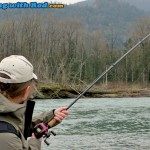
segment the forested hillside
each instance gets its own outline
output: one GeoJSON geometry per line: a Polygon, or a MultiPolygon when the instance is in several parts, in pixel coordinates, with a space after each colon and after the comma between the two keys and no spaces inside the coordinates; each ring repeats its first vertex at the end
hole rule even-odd
{"type": "Polygon", "coordinates": [[[110,35],[111,37],[112,32],[115,33],[118,43],[115,44],[120,46],[129,35],[129,31],[131,27],[135,24],[135,22],[137,19],[147,15],[144,11],[139,10],[135,7],[123,2],[119,2],[118,0],[86,0],[88,1],[81,2],[70,6],[66,6],[64,10],[56,11],[52,12],[58,16],[60,16],[66,18],[72,18],[80,20],[83,25],[88,29],[91,30],[95,30],[100,29],[108,40],[110,40],[110,35]]]}
{"type": "MultiPolygon", "coordinates": [[[[135,8],[125,4],[119,3],[115,0],[107,1],[109,0],[95,0],[93,4],[89,6],[89,3],[83,3],[76,5],[67,6],[63,9],[59,10],[54,9],[38,10],[27,10],[21,9],[1,11],[0,30],[0,58],[13,54],[20,54],[25,56],[35,65],[35,71],[41,80],[49,82],[70,83],[89,83],[99,75],[125,52],[143,37],[150,32],[150,17],[140,17],[145,14],[135,8]],[[116,47],[120,40],[124,32],[129,33],[130,30],[130,37],[128,36],[121,47],[116,47]],[[132,26],[129,25],[132,21],[132,26]]],[[[112,72],[107,75],[107,82],[140,83],[149,83],[150,79],[150,68],[149,64],[150,60],[150,39],[148,39],[119,65],[112,72]]],[[[106,78],[102,80],[105,82],[106,78]]]]}
{"type": "MultiPolygon", "coordinates": [[[[87,0],[87,1],[76,3],[78,4],[69,5],[65,6],[65,9],[28,9],[12,10],[10,9],[5,11],[1,9],[0,16],[2,19],[15,18],[19,18],[17,17],[21,14],[27,14],[31,15],[37,13],[41,15],[43,15],[48,14],[46,15],[52,14],[56,15],[57,18],[64,19],[75,19],[80,21],[83,26],[89,30],[100,30],[104,35],[106,39],[110,42],[110,41],[112,34],[117,38],[117,43],[116,41],[115,46],[121,46],[130,35],[130,30],[135,24],[136,20],[142,17],[147,15],[145,12],[140,10],[135,7],[123,2],[121,2],[117,0],[87,0]]],[[[45,18],[46,20],[46,17],[42,18],[44,19],[45,18]]]]}

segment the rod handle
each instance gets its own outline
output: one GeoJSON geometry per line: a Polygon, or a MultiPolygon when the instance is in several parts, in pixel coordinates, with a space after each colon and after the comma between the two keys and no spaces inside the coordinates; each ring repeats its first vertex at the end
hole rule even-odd
{"type": "Polygon", "coordinates": [[[53,118],[52,120],[48,122],[48,126],[51,128],[55,126],[60,123],[60,122],[53,118]]]}

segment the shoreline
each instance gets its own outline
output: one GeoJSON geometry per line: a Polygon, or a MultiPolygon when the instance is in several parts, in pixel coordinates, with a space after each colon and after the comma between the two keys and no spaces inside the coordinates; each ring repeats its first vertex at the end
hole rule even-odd
{"type": "MultiPolygon", "coordinates": [[[[107,86],[107,87],[103,85],[97,85],[92,88],[83,95],[82,98],[113,98],[132,97],[150,97],[150,88],[148,87],[144,87],[140,86],[140,87],[136,85],[132,86],[131,85],[125,86],[124,85],[122,86],[114,87],[116,86],[115,84],[112,86],[107,86]]],[[[50,82],[50,84],[38,86],[37,91],[37,92],[34,97],[34,98],[39,99],[55,99],[76,98],[85,88],[82,87],[84,86],[78,85],[71,85],[73,86],[67,85],[62,85],[54,83],[52,85],[50,82]]]]}

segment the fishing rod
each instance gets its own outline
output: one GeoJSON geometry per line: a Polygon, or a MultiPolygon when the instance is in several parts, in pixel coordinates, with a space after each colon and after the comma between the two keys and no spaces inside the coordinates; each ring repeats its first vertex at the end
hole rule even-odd
{"type": "Polygon", "coordinates": [[[78,96],[67,108],[67,110],[71,108],[69,107],[73,107],[71,106],[74,105],[87,91],[92,87],[94,87],[92,86],[96,83],[104,76],[111,70],[122,60],[129,54],[138,46],[150,36],[150,33],[141,40],[134,46],[130,49],[122,56],[115,62],[106,70],[97,78],[91,83],[86,87],[88,88],[84,88],[86,89],[80,94],[78,96]]]}
{"type": "MultiPolygon", "coordinates": [[[[71,108],[86,92],[96,83],[111,70],[122,60],[129,54],[144,41],[150,36],[150,33],[147,35],[134,46],[130,49],[115,62],[107,69],[97,78],[85,88],[85,90],[77,96],[75,100],[69,105],[68,104],[67,110],[71,108]]],[[[37,137],[39,138],[43,136],[44,135],[46,137],[44,141],[48,146],[49,144],[46,140],[51,134],[55,136],[55,133],[51,131],[49,132],[48,133],[48,129],[53,127],[60,122],[57,121],[53,118],[48,124],[48,126],[46,126],[46,125],[42,123],[37,125],[37,126],[34,127],[34,132],[36,136],[37,137]]]]}

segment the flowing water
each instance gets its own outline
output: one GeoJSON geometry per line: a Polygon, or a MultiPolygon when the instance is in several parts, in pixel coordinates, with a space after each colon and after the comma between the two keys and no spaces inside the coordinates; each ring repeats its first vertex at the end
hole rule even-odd
{"type": "MultiPolygon", "coordinates": [[[[48,139],[50,146],[47,146],[44,142],[42,145],[42,150],[150,150],[150,98],[118,98],[104,99],[81,99],[75,104],[71,107],[69,111],[69,115],[62,123],[52,129],[57,133],[56,137],[52,136],[48,139]]],[[[74,99],[59,99],[57,100],[36,100],[35,113],[36,114],[43,111],[47,111],[62,106],[68,106],[74,99]]]]}

